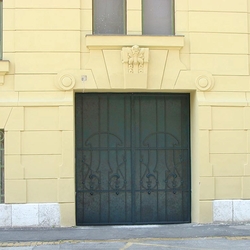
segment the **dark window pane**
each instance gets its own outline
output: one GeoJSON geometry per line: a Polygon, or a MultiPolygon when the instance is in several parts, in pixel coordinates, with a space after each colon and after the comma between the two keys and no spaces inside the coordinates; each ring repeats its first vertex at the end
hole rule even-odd
{"type": "Polygon", "coordinates": [[[142,0],[142,6],[143,30],[143,34],[148,35],[173,35],[174,31],[173,18],[174,7],[173,9],[173,0],[142,0]]]}
{"type": "Polygon", "coordinates": [[[125,12],[126,8],[124,0],[93,0],[93,24],[94,22],[93,33],[96,34],[125,34],[125,12]]]}
{"type": "Polygon", "coordinates": [[[0,0],[0,61],[2,58],[2,41],[3,41],[2,36],[3,24],[2,26],[3,21],[2,23],[3,17],[3,5],[2,0],[0,0]]]}

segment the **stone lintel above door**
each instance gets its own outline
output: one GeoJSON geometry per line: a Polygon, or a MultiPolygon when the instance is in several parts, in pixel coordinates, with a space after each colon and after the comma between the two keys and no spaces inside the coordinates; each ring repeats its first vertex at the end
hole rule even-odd
{"type": "Polygon", "coordinates": [[[56,78],[56,86],[60,89],[66,91],[74,90],[77,91],[129,91],[142,91],[146,92],[155,91],[183,91],[187,92],[192,90],[205,91],[212,89],[214,83],[212,75],[208,72],[202,71],[190,71],[180,59],[180,52],[184,45],[185,36],[119,36],[87,35],[85,38],[86,45],[89,51],[82,54],[82,64],[80,70],[66,70],[59,72],[56,78]]]}

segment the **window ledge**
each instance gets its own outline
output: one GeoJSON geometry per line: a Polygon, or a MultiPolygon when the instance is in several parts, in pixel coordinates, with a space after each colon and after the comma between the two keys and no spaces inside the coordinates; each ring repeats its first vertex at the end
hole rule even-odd
{"type": "Polygon", "coordinates": [[[4,76],[9,72],[10,68],[10,62],[5,60],[0,60],[0,85],[3,85],[4,83],[4,76]]]}
{"type": "Polygon", "coordinates": [[[147,47],[151,49],[181,49],[184,45],[184,36],[149,36],[135,35],[137,36],[127,35],[86,35],[86,46],[90,49],[119,49],[122,47],[137,45],[141,47],[147,47]]]}

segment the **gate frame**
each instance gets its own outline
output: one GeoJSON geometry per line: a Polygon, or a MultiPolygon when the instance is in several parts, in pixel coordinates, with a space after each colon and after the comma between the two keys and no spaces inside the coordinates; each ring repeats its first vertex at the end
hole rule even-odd
{"type": "MultiPolygon", "coordinates": [[[[198,113],[198,95],[196,90],[190,91],[159,91],[150,91],[146,90],[142,91],[132,90],[126,89],[117,91],[113,89],[107,89],[103,90],[99,89],[93,89],[89,90],[85,90],[84,93],[94,93],[98,94],[105,93],[145,93],[178,94],[190,94],[190,111],[189,115],[190,123],[189,131],[190,137],[189,135],[190,151],[190,189],[191,187],[190,194],[191,198],[190,203],[191,209],[190,213],[191,219],[191,223],[199,223],[201,217],[200,213],[199,194],[200,196],[199,188],[200,190],[199,175],[199,158],[195,152],[199,152],[199,129],[198,125],[199,120],[198,113]]],[[[74,127],[73,125],[74,141],[73,143],[74,147],[74,158],[76,154],[75,145],[75,138],[76,132],[75,128],[76,124],[74,115],[74,127]]],[[[73,104],[73,112],[75,112],[75,93],[83,93],[82,91],[75,89],[72,94],[73,94],[74,103],[73,104]]],[[[75,212],[75,226],[76,224],[76,196],[74,200],[75,212]]],[[[75,175],[76,169],[76,162],[75,160],[74,169],[74,173],[75,175]]],[[[74,175],[74,177],[76,184],[76,179],[74,175]]],[[[76,188],[75,193],[76,195],[76,188]]]]}

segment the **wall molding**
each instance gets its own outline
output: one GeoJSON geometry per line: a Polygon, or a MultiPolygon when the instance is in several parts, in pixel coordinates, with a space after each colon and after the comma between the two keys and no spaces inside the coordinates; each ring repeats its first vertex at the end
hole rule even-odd
{"type": "Polygon", "coordinates": [[[10,62],[6,60],[0,60],[0,86],[4,84],[5,79],[5,75],[9,72],[10,68],[10,62]]]}
{"type": "Polygon", "coordinates": [[[135,44],[140,44],[141,47],[148,47],[151,49],[181,49],[184,45],[184,39],[185,37],[181,35],[179,36],[157,36],[129,35],[120,36],[120,35],[115,36],[109,35],[105,36],[101,35],[86,35],[86,45],[88,49],[119,49],[122,47],[132,46],[135,44]]]}

